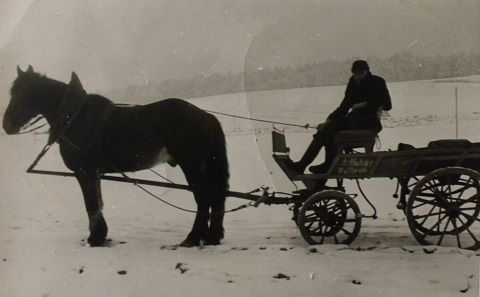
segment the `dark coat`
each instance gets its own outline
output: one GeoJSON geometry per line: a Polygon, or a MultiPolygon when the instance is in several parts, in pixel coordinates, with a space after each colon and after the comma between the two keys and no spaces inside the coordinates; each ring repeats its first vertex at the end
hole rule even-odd
{"type": "Polygon", "coordinates": [[[340,106],[331,113],[327,118],[333,122],[339,122],[340,130],[347,129],[362,129],[377,130],[378,133],[382,128],[378,114],[379,110],[390,110],[392,107],[390,95],[384,79],[368,72],[366,77],[360,84],[356,83],[352,76],[349,81],[345,92],[345,96],[340,106]],[[354,104],[366,102],[365,106],[350,110],[354,104]]]}

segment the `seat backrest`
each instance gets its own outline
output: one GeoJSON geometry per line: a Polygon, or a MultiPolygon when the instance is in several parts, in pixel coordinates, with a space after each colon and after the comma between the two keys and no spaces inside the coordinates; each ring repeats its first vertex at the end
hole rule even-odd
{"type": "Polygon", "coordinates": [[[272,131],[272,149],[274,153],[281,154],[287,154],[290,152],[290,148],[286,146],[286,142],[285,135],[282,133],[276,131],[272,131]]]}

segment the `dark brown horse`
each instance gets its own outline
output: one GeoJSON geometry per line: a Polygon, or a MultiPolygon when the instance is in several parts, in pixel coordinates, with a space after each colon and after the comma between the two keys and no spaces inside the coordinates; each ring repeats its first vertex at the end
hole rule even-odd
{"type": "Polygon", "coordinates": [[[77,75],[73,73],[69,84],[57,81],[34,72],[30,65],[25,73],[17,67],[18,75],[11,89],[11,99],[3,119],[3,128],[7,134],[16,134],[35,117],[39,115],[45,117],[50,126],[49,143],[57,142],[60,147],[60,152],[66,166],[74,172],[82,190],[89,219],[90,234],[88,241],[91,246],[104,245],[108,229],[102,213],[102,203],[100,179],[102,173],[137,171],[149,168],[161,162],[167,162],[172,166],[179,165],[192,189],[197,205],[197,212],[193,228],[181,245],[187,247],[200,245],[201,240],[206,244],[219,244],[224,235],[223,222],[224,208],[229,176],[225,137],[219,121],[212,115],[181,99],[167,99],[146,105],[128,107],[115,105],[107,98],[85,92],[77,75]]]}

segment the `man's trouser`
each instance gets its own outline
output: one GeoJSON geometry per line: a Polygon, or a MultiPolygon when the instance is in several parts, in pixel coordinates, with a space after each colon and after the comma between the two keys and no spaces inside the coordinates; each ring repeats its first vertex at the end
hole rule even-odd
{"type": "Polygon", "coordinates": [[[304,171],[308,165],[312,163],[319,153],[322,147],[325,147],[325,160],[321,167],[328,169],[333,161],[337,153],[334,144],[334,139],[337,132],[344,130],[360,130],[358,129],[375,130],[378,132],[382,129],[378,119],[359,120],[353,119],[343,118],[336,121],[331,121],[321,124],[317,127],[317,131],[313,136],[312,141],[305,152],[300,161],[297,162],[297,166],[304,171]]]}

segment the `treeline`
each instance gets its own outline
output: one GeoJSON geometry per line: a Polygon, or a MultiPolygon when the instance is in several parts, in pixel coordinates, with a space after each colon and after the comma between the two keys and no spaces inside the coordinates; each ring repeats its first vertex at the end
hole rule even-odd
{"type": "MultiPolygon", "coordinates": [[[[269,68],[261,68],[243,73],[230,73],[223,74],[215,73],[208,76],[199,75],[188,79],[163,81],[142,86],[130,86],[124,89],[112,91],[109,95],[122,100],[141,102],[170,97],[191,98],[210,96],[223,94],[264,90],[317,87],[336,85],[345,85],[350,75],[350,66],[354,59],[349,59],[343,61],[329,60],[301,65],[294,67],[288,66],[269,68]]],[[[480,74],[480,53],[467,53],[432,57],[416,55],[409,53],[401,53],[385,58],[367,57],[372,72],[385,78],[387,82],[446,78],[480,74]]]]}

